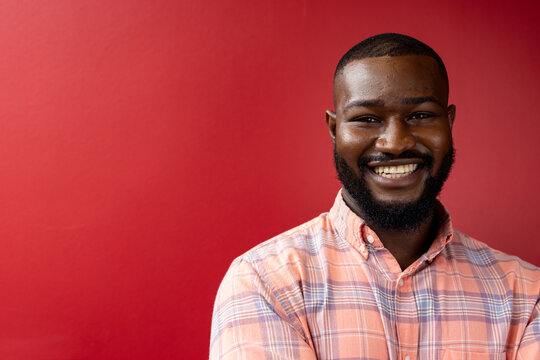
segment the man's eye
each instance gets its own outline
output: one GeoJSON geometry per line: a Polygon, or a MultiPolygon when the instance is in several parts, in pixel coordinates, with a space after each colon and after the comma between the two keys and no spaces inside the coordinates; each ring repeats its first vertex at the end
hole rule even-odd
{"type": "Polygon", "coordinates": [[[416,120],[421,119],[425,119],[431,117],[432,117],[432,115],[428,113],[415,113],[410,116],[410,119],[416,120]]]}
{"type": "Polygon", "coordinates": [[[370,116],[364,116],[360,117],[353,119],[353,121],[367,123],[374,123],[378,122],[378,119],[374,117],[370,116]]]}

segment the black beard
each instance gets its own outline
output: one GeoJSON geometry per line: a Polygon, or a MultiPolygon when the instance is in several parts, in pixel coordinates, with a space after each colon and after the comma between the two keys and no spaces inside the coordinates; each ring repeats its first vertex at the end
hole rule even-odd
{"type": "Polygon", "coordinates": [[[359,214],[368,225],[382,229],[408,231],[416,229],[433,213],[437,198],[451,170],[455,156],[453,144],[445,155],[438,171],[435,175],[430,175],[426,182],[423,193],[418,200],[406,203],[396,201],[386,202],[376,200],[367,187],[365,181],[366,172],[371,171],[366,164],[371,161],[384,161],[401,158],[420,158],[424,160],[423,167],[420,171],[426,171],[430,174],[433,166],[433,160],[431,156],[413,151],[407,151],[397,156],[386,154],[373,158],[361,158],[358,163],[360,173],[358,177],[342,157],[338,154],[334,145],[334,160],[338,177],[343,187],[352,197],[363,213],[359,214]]]}

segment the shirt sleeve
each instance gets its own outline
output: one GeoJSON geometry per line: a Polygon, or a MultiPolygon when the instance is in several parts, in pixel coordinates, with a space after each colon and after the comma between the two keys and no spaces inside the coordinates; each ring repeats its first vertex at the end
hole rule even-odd
{"type": "Polygon", "coordinates": [[[293,317],[289,317],[276,297],[275,289],[265,283],[259,274],[250,263],[237,259],[231,266],[221,284],[215,301],[212,324],[210,351],[210,359],[310,359],[316,359],[315,354],[300,324],[293,317]]]}
{"type": "Polygon", "coordinates": [[[540,302],[537,301],[536,305],[534,309],[530,320],[526,328],[517,353],[516,359],[520,360],[533,359],[540,359],[540,302]]]}

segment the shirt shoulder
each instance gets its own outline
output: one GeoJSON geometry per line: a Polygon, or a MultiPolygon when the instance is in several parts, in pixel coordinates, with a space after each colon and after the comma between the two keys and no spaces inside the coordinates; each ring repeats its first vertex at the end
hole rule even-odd
{"type": "Polygon", "coordinates": [[[458,264],[470,269],[476,275],[484,275],[487,277],[499,277],[503,279],[522,282],[522,283],[531,285],[529,290],[538,295],[540,292],[540,268],[513,255],[510,255],[493,248],[485,243],[454,229],[454,239],[449,244],[449,249],[458,264]]]}
{"type": "Polygon", "coordinates": [[[326,248],[343,248],[347,246],[345,242],[340,240],[328,217],[328,213],[322,213],[321,215],[307,222],[293,228],[265,241],[254,247],[245,253],[238,257],[235,261],[244,261],[256,266],[270,259],[275,258],[284,263],[302,259],[310,258],[319,256],[326,248]]]}
{"type": "Polygon", "coordinates": [[[282,299],[292,303],[302,302],[301,292],[305,284],[324,283],[328,276],[328,263],[341,262],[344,256],[352,251],[350,245],[342,239],[334,228],[327,213],[323,213],[317,217],[303,224],[293,228],[259,244],[234,260],[226,274],[224,282],[228,279],[246,279],[246,277],[256,277],[266,288],[270,289],[282,299]]]}

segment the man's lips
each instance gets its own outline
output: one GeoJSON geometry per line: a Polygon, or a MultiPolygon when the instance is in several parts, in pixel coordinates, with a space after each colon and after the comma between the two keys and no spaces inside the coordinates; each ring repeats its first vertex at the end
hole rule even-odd
{"type": "Polygon", "coordinates": [[[372,168],[378,166],[395,166],[409,164],[420,164],[424,162],[424,160],[420,158],[401,158],[399,159],[395,159],[383,161],[371,161],[367,163],[367,167],[368,166],[372,168]]]}
{"type": "Polygon", "coordinates": [[[394,186],[399,185],[403,186],[407,185],[410,181],[414,181],[415,176],[411,175],[418,175],[417,170],[423,166],[423,160],[418,158],[414,158],[410,159],[397,159],[386,161],[372,161],[367,164],[372,173],[376,174],[376,178],[383,183],[394,186]],[[396,182],[397,178],[401,180],[396,182]]]}

